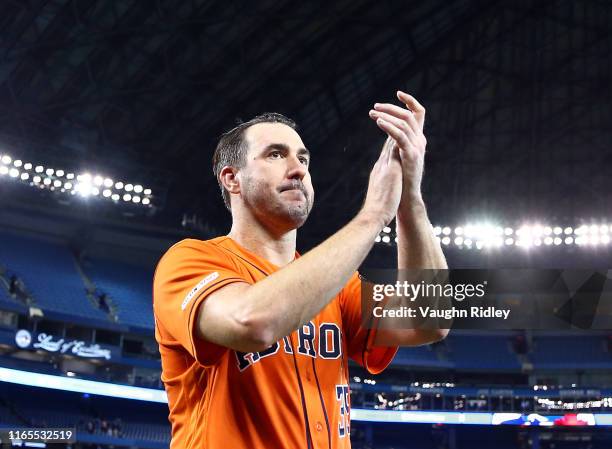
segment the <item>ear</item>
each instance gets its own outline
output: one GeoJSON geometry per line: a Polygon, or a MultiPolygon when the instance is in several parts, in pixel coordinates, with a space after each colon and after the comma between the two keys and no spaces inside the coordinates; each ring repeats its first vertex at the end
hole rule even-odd
{"type": "Polygon", "coordinates": [[[224,187],[229,193],[238,194],[240,191],[240,185],[238,177],[238,171],[234,167],[228,166],[224,166],[219,174],[219,178],[221,182],[224,187]]]}

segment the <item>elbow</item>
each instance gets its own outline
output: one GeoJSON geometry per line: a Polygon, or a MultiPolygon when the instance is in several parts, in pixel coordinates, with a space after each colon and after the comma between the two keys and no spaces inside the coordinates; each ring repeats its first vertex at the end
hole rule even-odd
{"type": "Polygon", "coordinates": [[[424,330],[416,331],[416,335],[413,338],[412,342],[407,346],[416,346],[427,345],[439,342],[446,338],[449,332],[449,329],[433,329],[431,330],[424,330]]]}
{"type": "Polygon", "coordinates": [[[448,336],[450,329],[436,329],[432,331],[432,335],[430,343],[435,343],[443,340],[448,336]]]}
{"type": "Polygon", "coordinates": [[[242,352],[261,352],[278,342],[273,328],[267,320],[247,316],[243,316],[236,320],[236,324],[239,329],[238,333],[242,352]]]}
{"type": "Polygon", "coordinates": [[[248,344],[249,352],[260,352],[265,350],[269,348],[277,342],[277,340],[273,338],[273,334],[269,330],[265,329],[259,330],[255,329],[251,329],[248,333],[245,340],[248,344]]]}

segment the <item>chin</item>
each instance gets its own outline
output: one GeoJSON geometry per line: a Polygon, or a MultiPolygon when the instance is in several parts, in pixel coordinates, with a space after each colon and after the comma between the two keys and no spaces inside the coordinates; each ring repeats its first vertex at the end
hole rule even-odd
{"type": "Polygon", "coordinates": [[[302,208],[293,208],[285,212],[287,213],[285,215],[288,223],[290,223],[292,228],[296,229],[302,226],[306,221],[309,215],[309,211],[302,208]]]}
{"type": "Polygon", "coordinates": [[[291,223],[293,229],[294,228],[295,229],[301,227],[307,221],[308,215],[306,214],[300,213],[299,215],[297,214],[293,214],[289,216],[287,221],[291,223]]]}

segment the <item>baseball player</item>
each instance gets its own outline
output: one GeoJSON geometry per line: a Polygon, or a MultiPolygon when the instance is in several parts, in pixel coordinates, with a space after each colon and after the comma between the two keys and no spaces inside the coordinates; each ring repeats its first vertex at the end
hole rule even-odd
{"type": "Polygon", "coordinates": [[[398,268],[446,268],[445,258],[433,235],[420,190],[426,141],[423,132],[425,109],[411,96],[400,91],[396,94],[405,107],[389,104],[376,104],[369,115],[388,137],[371,172],[365,202],[359,213],[343,228],[303,256],[296,253],[296,230],[306,221],[315,200],[309,170],[311,157],[290,119],[278,114],[263,114],[223,134],[214,153],[213,168],[232,219],[230,234],[205,241],[186,239],[172,246],[158,263],[154,279],[154,307],[156,334],[162,360],[162,377],[168,396],[172,434],[171,449],[251,449],[290,448],[317,449],[350,448],[349,357],[373,374],[383,371],[394,357],[398,345],[421,345],[445,338],[446,330],[369,330],[361,327],[360,281],[356,271],[365,258],[382,228],[397,218],[398,268]]]}

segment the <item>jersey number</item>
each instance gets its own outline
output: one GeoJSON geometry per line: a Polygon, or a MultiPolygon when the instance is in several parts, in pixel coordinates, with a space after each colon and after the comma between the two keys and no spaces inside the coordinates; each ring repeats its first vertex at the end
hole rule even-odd
{"type": "Polygon", "coordinates": [[[349,389],[348,385],[344,384],[342,385],[336,385],[336,398],[340,403],[340,417],[338,426],[339,436],[342,438],[350,434],[350,410],[349,393],[349,389]]]}

